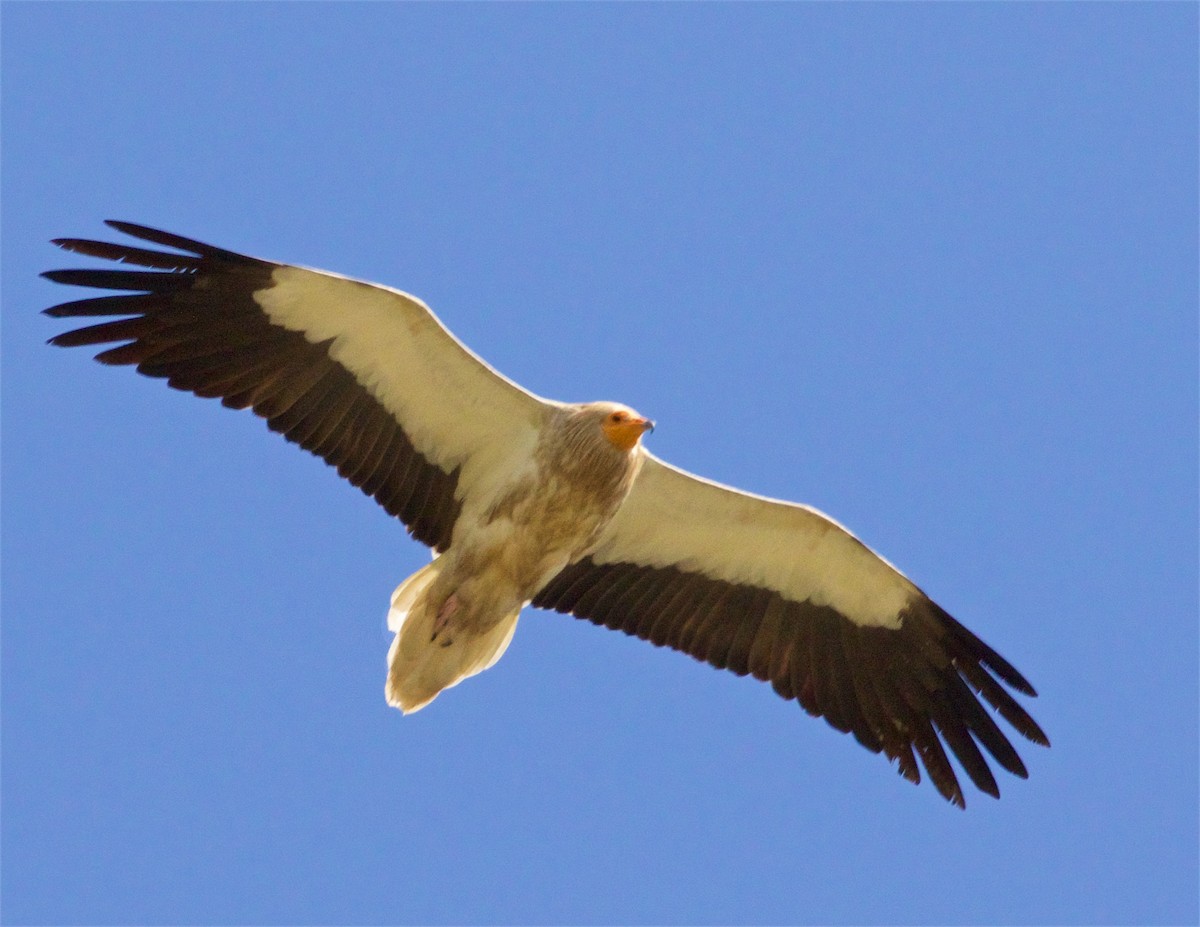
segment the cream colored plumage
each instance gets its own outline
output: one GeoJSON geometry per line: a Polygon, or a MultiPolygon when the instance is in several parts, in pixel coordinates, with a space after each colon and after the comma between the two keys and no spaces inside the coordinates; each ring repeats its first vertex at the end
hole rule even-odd
{"type": "Polygon", "coordinates": [[[393,595],[388,626],[397,632],[389,654],[388,702],[408,712],[419,710],[445,689],[493,665],[511,641],[521,609],[562,569],[588,552],[627,496],[642,461],[634,442],[627,451],[608,440],[605,423],[631,422],[639,437],[644,420],[627,408],[609,402],[577,406],[547,406],[531,459],[518,467],[515,478],[486,503],[463,510],[450,549],[399,586],[393,595]]]}
{"type": "Polygon", "coordinates": [[[984,749],[1001,767],[1024,778],[1025,766],[983,702],[1032,742],[1048,743],[1043,732],[1004,686],[1030,696],[1035,691],[1014,667],[930,600],[917,586],[834,522],[811,508],[740,492],[685,473],[653,457],[639,440],[652,423],[617,403],[565,404],[536,397],[499,374],[455,339],[420,300],[399,291],[315,270],[264,261],[130,223],[109,225],[175,253],[74,238],[55,242],[68,250],[121,262],[122,268],[47,272],[54,282],[130,292],[66,303],[46,311],[60,317],[121,317],[60,334],[51,342],[63,346],[116,344],[97,356],[103,363],[129,364],[178,388],[257,412],[272,429],[329,462],[439,554],[433,562],[402,583],[392,597],[389,623],[397,633],[389,654],[387,700],[406,711],[416,711],[451,686],[495,663],[511,641],[521,609],[530,602],[683,651],[720,668],[769,681],[776,691],[895,761],[902,776],[919,782],[922,766],[946,799],[965,802],[946,746],[979,789],[999,795],[984,749]]]}

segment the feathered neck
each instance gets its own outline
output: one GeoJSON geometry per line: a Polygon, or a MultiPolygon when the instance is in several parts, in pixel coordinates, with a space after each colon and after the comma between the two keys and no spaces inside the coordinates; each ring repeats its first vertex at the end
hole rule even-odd
{"type": "Polygon", "coordinates": [[[559,411],[544,433],[543,444],[546,460],[552,470],[570,482],[599,496],[610,496],[619,501],[628,490],[641,462],[641,450],[639,446],[627,452],[619,450],[604,435],[600,425],[602,415],[591,407],[559,411]]]}

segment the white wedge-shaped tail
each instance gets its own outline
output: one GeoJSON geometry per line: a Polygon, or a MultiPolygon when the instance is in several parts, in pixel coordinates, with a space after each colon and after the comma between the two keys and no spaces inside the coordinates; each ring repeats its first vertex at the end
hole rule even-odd
{"type": "Polygon", "coordinates": [[[511,642],[520,612],[520,606],[483,632],[474,634],[459,626],[434,635],[434,627],[443,604],[427,595],[438,576],[442,562],[439,558],[408,578],[393,592],[388,617],[388,628],[396,633],[388,653],[389,668],[385,692],[388,703],[408,714],[425,707],[442,691],[491,667],[503,654],[511,642]]]}

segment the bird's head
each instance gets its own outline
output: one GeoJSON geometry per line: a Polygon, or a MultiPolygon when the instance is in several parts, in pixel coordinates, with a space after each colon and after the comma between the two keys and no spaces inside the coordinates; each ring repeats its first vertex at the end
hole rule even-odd
{"type": "Polygon", "coordinates": [[[629,452],[636,446],[644,433],[654,430],[654,422],[640,415],[628,407],[613,403],[597,403],[595,409],[601,430],[605,438],[615,447],[623,452],[629,452]]]}

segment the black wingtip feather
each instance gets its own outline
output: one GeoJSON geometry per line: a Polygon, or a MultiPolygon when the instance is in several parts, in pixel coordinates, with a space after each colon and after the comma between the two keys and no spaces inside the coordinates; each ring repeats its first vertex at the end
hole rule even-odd
{"type": "Polygon", "coordinates": [[[192,278],[190,274],[138,270],[94,269],[64,269],[44,272],[41,276],[55,283],[92,288],[126,291],[143,294],[176,292],[189,286],[192,278]]]}
{"type": "Polygon", "coordinates": [[[210,260],[227,260],[237,262],[255,261],[255,259],[202,242],[139,224],[121,220],[105,220],[105,224],[114,229],[130,236],[166,247],[174,248],[210,260]]]}
{"type": "Polygon", "coordinates": [[[70,239],[54,239],[53,244],[69,252],[116,262],[178,273],[196,273],[199,269],[202,258],[192,255],[150,250],[138,247],[86,239],[70,239]]]}
{"type": "Polygon", "coordinates": [[[1037,697],[1037,692],[1033,686],[1016,668],[989,645],[935,603],[927,599],[927,605],[941,624],[946,627],[955,643],[998,676],[1013,689],[1028,697],[1037,697]]]}

